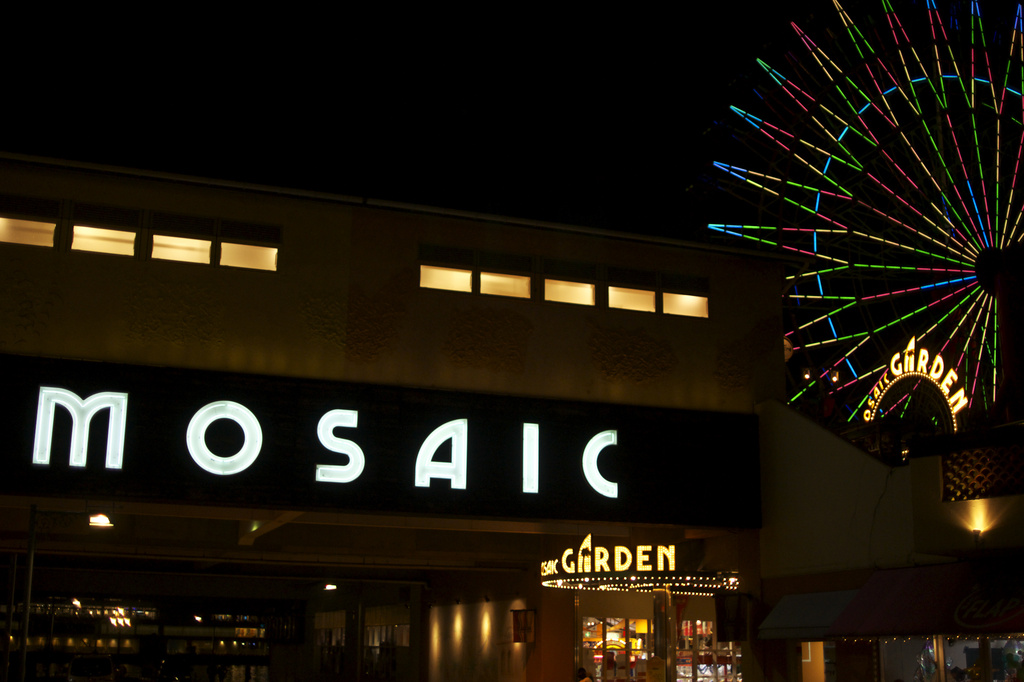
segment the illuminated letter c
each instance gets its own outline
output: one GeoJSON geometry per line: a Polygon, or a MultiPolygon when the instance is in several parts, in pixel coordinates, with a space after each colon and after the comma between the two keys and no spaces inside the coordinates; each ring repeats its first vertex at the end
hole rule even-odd
{"type": "Polygon", "coordinates": [[[598,457],[603,449],[609,445],[615,445],[617,441],[617,431],[609,430],[598,434],[591,439],[585,448],[582,460],[583,471],[587,481],[595,491],[606,497],[617,498],[617,483],[608,481],[600,474],[597,464],[598,457]]]}

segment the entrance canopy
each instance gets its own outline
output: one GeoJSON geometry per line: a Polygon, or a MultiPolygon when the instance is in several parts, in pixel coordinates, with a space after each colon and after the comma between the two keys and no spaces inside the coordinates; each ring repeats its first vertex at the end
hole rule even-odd
{"type": "Polygon", "coordinates": [[[857,590],[785,595],[760,626],[758,635],[762,639],[783,639],[820,640],[825,638],[831,625],[857,595],[857,590]]]}

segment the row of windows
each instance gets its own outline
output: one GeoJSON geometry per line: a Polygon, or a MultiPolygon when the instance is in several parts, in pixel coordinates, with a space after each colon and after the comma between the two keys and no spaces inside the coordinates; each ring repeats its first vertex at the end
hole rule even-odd
{"type": "MultiPolygon", "coordinates": [[[[694,317],[708,318],[708,299],[705,295],[667,291],[657,287],[651,288],[603,284],[544,276],[537,278],[540,288],[539,296],[547,301],[589,306],[606,304],[608,308],[694,317]],[[602,300],[597,300],[600,293],[602,300]]],[[[534,276],[527,275],[492,272],[478,268],[462,268],[420,264],[420,286],[424,288],[517,298],[529,299],[534,297],[534,276]]]]}
{"type": "Polygon", "coordinates": [[[77,204],[70,209],[71,217],[66,221],[61,219],[62,208],[60,202],[0,196],[0,209],[9,215],[0,218],[0,242],[55,248],[61,247],[76,251],[149,258],[153,259],[275,271],[277,266],[280,229],[272,226],[249,225],[213,219],[158,213],[145,214],[138,210],[77,204]],[[26,208],[41,215],[29,217],[12,217],[18,213],[27,214],[26,208]],[[149,229],[141,228],[145,218],[149,229]]]}

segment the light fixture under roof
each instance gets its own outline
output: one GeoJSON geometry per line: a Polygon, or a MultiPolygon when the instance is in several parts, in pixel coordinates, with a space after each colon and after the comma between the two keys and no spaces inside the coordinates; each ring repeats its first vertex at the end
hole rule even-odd
{"type": "Polygon", "coordinates": [[[112,527],[113,525],[108,516],[102,513],[92,513],[89,518],[89,525],[92,527],[112,527]]]}

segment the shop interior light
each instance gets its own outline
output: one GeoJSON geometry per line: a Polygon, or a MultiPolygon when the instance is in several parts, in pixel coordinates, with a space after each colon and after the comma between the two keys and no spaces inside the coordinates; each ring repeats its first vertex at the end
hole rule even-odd
{"type": "Polygon", "coordinates": [[[89,518],[89,525],[92,527],[112,527],[113,525],[108,516],[102,513],[92,513],[89,518]]]}

